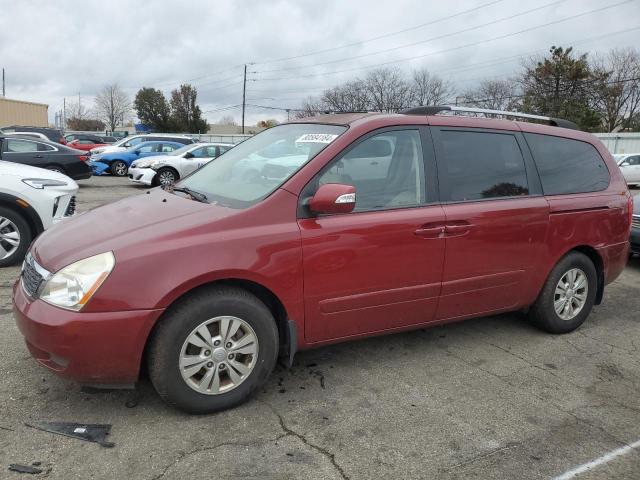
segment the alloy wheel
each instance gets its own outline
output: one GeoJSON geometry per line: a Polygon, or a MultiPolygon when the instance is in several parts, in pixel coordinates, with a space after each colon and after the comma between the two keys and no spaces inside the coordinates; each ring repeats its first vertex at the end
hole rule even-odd
{"type": "Polygon", "coordinates": [[[127,165],[122,162],[116,162],[115,167],[114,165],[115,172],[117,176],[125,176],[127,172],[127,165]]]}
{"type": "Polygon", "coordinates": [[[554,295],[554,307],[557,314],[561,319],[569,321],[576,317],[583,308],[587,300],[588,288],[588,282],[586,274],[580,268],[572,268],[565,273],[560,279],[556,287],[554,295]]]}
{"type": "Polygon", "coordinates": [[[174,174],[170,171],[166,170],[161,172],[160,173],[158,177],[158,181],[161,186],[165,186],[172,185],[175,183],[175,178],[174,174]]]}
{"type": "Polygon", "coordinates": [[[20,233],[17,226],[12,221],[7,218],[0,216],[0,259],[6,259],[13,255],[20,245],[20,233]]]}
{"type": "Polygon", "coordinates": [[[242,319],[232,316],[219,316],[205,321],[195,328],[187,337],[180,351],[179,368],[182,378],[190,387],[201,394],[212,395],[222,394],[234,389],[244,381],[254,369],[258,356],[259,349],[257,336],[251,326],[242,319]]]}

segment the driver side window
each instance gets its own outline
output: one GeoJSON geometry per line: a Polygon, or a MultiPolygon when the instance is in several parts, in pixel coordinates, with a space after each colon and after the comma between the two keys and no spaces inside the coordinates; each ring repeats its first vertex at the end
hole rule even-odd
{"type": "Polygon", "coordinates": [[[356,205],[354,211],[371,211],[398,208],[413,207],[425,204],[425,184],[424,165],[420,135],[418,130],[394,130],[374,135],[359,143],[333,162],[321,175],[318,180],[320,185],[331,183],[351,185],[356,188],[356,205]]]}

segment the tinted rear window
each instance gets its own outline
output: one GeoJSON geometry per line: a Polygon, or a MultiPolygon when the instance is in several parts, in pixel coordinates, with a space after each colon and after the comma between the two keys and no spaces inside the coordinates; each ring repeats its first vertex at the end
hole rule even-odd
{"type": "Polygon", "coordinates": [[[530,147],[536,163],[540,177],[544,194],[549,195],[592,192],[604,190],[608,187],[610,179],[609,172],[604,161],[594,146],[588,143],[576,140],[538,134],[524,134],[530,147]]]}
{"type": "Polygon", "coordinates": [[[442,142],[442,153],[439,157],[439,175],[444,175],[448,191],[448,201],[463,201],[528,195],[529,191],[524,160],[516,138],[512,134],[443,130],[440,134],[442,142]]]}

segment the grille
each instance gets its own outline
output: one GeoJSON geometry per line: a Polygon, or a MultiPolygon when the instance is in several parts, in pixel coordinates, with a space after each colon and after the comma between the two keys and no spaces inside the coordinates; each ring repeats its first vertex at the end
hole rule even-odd
{"type": "Polygon", "coordinates": [[[632,227],[635,228],[640,228],[640,216],[634,215],[632,218],[632,227]]]}
{"type": "Polygon", "coordinates": [[[76,208],[76,197],[72,196],[70,200],[64,215],[65,217],[72,216],[75,214],[76,208]]]}
{"type": "Polygon", "coordinates": [[[24,267],[22,273],[22,283],[25,290],[28,295],[32,297],[35,297],[39,288],[43,284],[44,279],[40,273],[36,269],[31,258],[28,259],[32,261],[25,260],[24,267]]]}

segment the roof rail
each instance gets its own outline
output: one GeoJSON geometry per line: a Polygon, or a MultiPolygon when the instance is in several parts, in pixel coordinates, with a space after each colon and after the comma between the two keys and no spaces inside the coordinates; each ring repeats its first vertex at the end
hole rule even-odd
{"type": "Polygon", "coordinates": [[[506,116],[510,117],[531,119],[544,121],[553,126],[571,129],[580,130],[580,128],[573,122],[567,120],[544,116],[518,112],[495,110],[479,108],[454,106],[443,105],[441,106],[426,106],[416,107],[405,110],[399,113],[413,115],[433,115],[445,111],[489,114],[506,116]]]}

